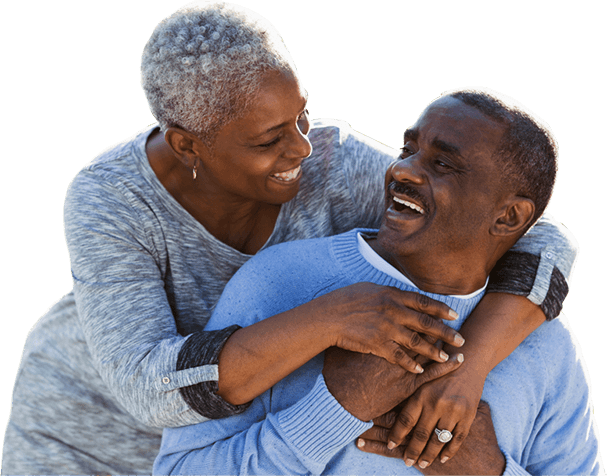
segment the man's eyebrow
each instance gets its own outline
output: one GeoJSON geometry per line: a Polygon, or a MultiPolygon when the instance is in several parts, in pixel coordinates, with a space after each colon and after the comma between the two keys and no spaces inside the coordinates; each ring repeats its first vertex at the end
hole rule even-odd
{"type": "Polygon", "coordinates": [[[457,146],[448,143],[442,140],[435,138],[432,142],[432,146],[442,151],[461,158],[463,157],[460,150],[457,146]]]}
{"type": "Polygon", "coordinates": [[[404,140],[405,144],[408,140],[412,140],[415,141],[418,139],[419,135],[419,131],[416,129],[407,129],[404,133],[404,140]]]}

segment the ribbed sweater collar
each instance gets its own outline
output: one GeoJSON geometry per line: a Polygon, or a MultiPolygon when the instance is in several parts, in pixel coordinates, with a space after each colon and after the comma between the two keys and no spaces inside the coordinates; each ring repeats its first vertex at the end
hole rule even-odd
{"type": "Polygon", "coordinates": [[[364,229],[355,229],[348,232],[332,237],[332,252],[336,260],[342,267],[345,274],[354,282],[370,282],[381,285],[394,287],[402,290],[421,293],[435,300],[443,302],[460,315],[456,321],[445,321],[449,326],[459,329],[465,320],[484,296],[484,291],[473,298],[463,299],[458,297],[426,292],[402,282],[377,269],[368,262],[358,250],[357,233],[367,233],[374,234],[378,230],[364,229]]]}

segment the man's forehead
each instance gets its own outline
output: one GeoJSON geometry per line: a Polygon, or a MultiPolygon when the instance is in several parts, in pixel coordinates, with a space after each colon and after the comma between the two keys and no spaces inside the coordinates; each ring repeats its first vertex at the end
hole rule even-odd
{"type": "Polygon", "coordinates": [[[455,98],[448,96],[439,98],[428,106],[418,119],[415,125],[405,131],[405,140],[417,140],[421,137],[425,141],[450,144],[458,149],[471,147],[475,148],[482,145],[491,146],[496,146],[504,132],[504,125],[487,116],[477,109],[455,98]]]}

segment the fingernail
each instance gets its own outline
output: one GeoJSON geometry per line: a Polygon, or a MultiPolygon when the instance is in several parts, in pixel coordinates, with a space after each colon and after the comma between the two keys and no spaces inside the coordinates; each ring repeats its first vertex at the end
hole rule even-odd
{"type": "Polygon", "coordinates": [[[428,462],[424,461],[422,461],[419,463],[419,467],[423,469],[427,467],[428,466],[428,462]]]}
{"type": "Polygon", "coordinates": [[[459,334],[456,334],[454,340],[454,341],[457,346],[461,346],[465,343],[465,339],[459,334]]]}
{"type": "Polygon", "coordinates": [[[449,316],[454,318],[458,318],[459,316],[459,314],[455,311],[452,309],[450,309],[449,312],[449,316]]]}
{"type": "Polygon", "coordinates": [[[445,361],[448,360],[449,356],[446,352],[442,351],[441,350],[440,355],[441,360],[445,361]]]}
{"type": "Polygon", "coordinates": [[[417,364],[415,369],[417,373],[423,373],[424,371],[424,369],[418,364],[417,364]]]}
{"type": "Polygon", "coordinates": [[[406,466],[411,467],[415,462],[414,460],[410,459],[406,459],[405,462],[406,466]]]}
{"type": "Polygon", "coordinates": [[[365,441],[362,439],[358,439],[357,445],[359,448],[363,448],[365,445],[365,441]]]}
{"type": "Polygon", "coordinates": [[[464,361],[464,355],[460,353],[461,354],[458,354],[457,358],[458,362],[463,363],[464,361]]]}
{"type": "Polygon", "coordinates": [[[449,457],[446,456],[441,459],[441,463],[443,463],[443,464],[450,459],[449,458],[449,457]]]}
{"type": "Polygon", "coordinates": [[[394,448],[398,445],[392,441],[388,441],[387,446],[389,450],[395,449],[394,448]]]}

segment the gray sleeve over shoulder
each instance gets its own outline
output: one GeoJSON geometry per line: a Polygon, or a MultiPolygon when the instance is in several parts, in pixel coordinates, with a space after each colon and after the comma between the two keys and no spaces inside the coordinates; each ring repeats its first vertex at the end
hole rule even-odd
{"type": "Polygon", "coordinates": [[[577,245],[571,233],[561,224],[548,215],[544,215],[498,262],[491,273],[487,292],[501,292],[524,296],[541,308],[548,320],[554,319],[560,314],[564,300],[568,292],[568,286],[567,281],[570,277],[577,254],[577,245]]]}

